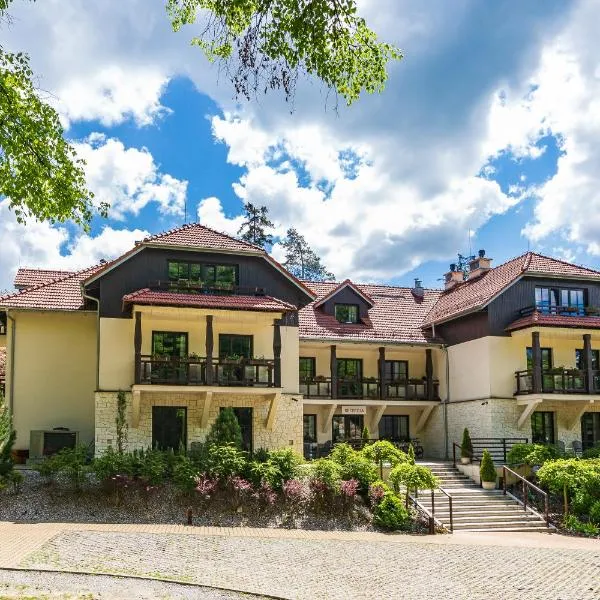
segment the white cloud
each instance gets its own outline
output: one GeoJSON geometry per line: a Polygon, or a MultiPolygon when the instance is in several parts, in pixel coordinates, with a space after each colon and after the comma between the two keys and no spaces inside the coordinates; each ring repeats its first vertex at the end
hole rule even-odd
{"type": "Polygon", "coordinates": [[[214,196],[201,200],[198,206],[197,213],[199,222],[218,231],[225,233],[232,236],[236,236],[244,220],[243,216],[227,217],[224,213],[220,200],[214,196]]]}
{"type": "Polygon", "coordinates": [[[125,252],[133,246],[134,242],[147,236],[148,232],[139,229],[131,230],[105,227],[97,236],[77,235],[69,242],[69,234],[66,227],[31,221],[25,226],[17,223],[12,212],[8,208],[9,200],[2,200],[0,204],[0,237],[3,249],[0,255],[0,290],[12,290],[14,276],[19,266],[70,270],[82,268],[96,264],[103,258],[109,260],[125,252]]]}
{"type": "Polygon", "coordinates": [[[145,148],[126,148],[120,140],[112,138],[106,139],[102,134],[94,133],[82,142],[74,144],[78,155],[86,161],[85,171],[89,188],[94,192],[96,202],[107,202],[111,205],[110,217],[114,219],[124,219],[127,214],[137,215],[143,208],[152,203],[156,204],[161,215],[183,215],[187,190],[187,181],[178,180],[170,175],[160,173],[151,153],[145,148]]]}

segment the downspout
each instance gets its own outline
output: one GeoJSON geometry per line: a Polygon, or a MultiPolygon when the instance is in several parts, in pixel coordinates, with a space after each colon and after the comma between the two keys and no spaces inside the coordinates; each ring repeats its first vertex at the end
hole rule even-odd
{"type": "Polygon", "coordinates": [[[445,449],[445,460],[449,460],[449,447],[448,424],[448,404],[450,400],[450,374],[449,357],[448,346],[443,347],[445,353],[446,359],[446,398],[443,404],[444,431],[445,449]]]}
{"type": "Polygon", "coordinates": [[[16,320],[10,314],[8,310],[6,311],[7,319],[11,321],[11,341],[10,364],[10,385],[9,404],[9,408],[10,414],[14,416],[14,390],[15,356],[16,325],[16,320]]]}
{"type": "Polygon", "coordinates": [[[83,284],[81,286],[81,293],[83,298],[91,301],[95,302],[97,311],[97,324],[96,347],[96,383],[95,390],[99,392],[99,378],[100,356],[100,320],[99,299],[92,296],[86,294],[83,284]]]}

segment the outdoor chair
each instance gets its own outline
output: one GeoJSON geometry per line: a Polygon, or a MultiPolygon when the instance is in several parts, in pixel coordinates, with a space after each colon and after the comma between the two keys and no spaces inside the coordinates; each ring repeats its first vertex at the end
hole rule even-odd
{"type": "Polygon", "coordinates": [[[583,451],[582,442],[577,440],[572,442],[571,447],[572,445],[573,452],[577,457],[581,457],[583,451]]]}

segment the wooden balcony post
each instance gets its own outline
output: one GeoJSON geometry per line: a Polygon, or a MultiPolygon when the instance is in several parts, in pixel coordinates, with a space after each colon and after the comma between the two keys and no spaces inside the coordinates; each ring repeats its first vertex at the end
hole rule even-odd
{"type": "Polygon", "coordinates": [[[135,315],[134,340],[134,352],[135,356],[134,363],[134,380],[135,384],[141,384],[141,351],[142,341],[141,312],[136,310],[135,315]]]}
{"type": "Polygon", "coordinates": [[[532,358],[533,362],[532,385],[532,392],[539,395],[542,391],[542,360],[540,340],[540,336],[539,332],[532,332],[532,358]]]}
{"type": "Polygon", "coordinates": [[[281,387],[281,351],[282,347],[280,323],[279,319],[274,319],[273,343],[274,365],[274,386],[278,388],[281,387]]]}
{"type": "Polygon", "coordinates": [[[379,347],[379,359],[378,364],[379,378],[380,384],[379,395],[381,399],[385,399],[387,396],[387,388],[385,380],[385,363],[386,359],[385,354],[385,347],[379,347]]]}
{"type": "Polygon", "coordinates": [[[330,390],[331,398],[337,398],[337,383],[338,379],[337,372],[337,364],[336,345],[331,345],[330,364],[330,374],[331,388],[330,390]]]}
{"type": "Polygon", "coordinates": [[[213,315],[206,315],[206,338],[205,342],[206,358],[206,385],[213,385],[213,365],[212,361],[213,357],[213,347],[214,343],[213,336],[213,315]]]}
{"type": "Polygon", "coordinates": [[[433,368],[432,349],[427,347],[426,352],[426,363],[425,367],[426,373],[426,383],[427,387],[426,394],[427,400],[434,400],[433,374],[433,368]]]}
{"type": "Polygon", "coordinates": [[[583,342],[584,346],[583,351],[584,356],[583,358],[584,362],[583,366],[585,371],[586,381],[586,391],[589,395],[595,393],[594,388],[593,356],[591,341],[591,334],[583,334],[583,342]]]}

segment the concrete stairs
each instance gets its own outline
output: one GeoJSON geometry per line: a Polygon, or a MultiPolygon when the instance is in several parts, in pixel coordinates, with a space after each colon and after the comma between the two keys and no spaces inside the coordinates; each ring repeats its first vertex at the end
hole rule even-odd
{"type": "MultiPolygon", "coordinates": [[[[504,496],[501,490],[484,491],[480,486],[449,463],[418,462],[424,466],[429,467],[440,480],[440,487],[452,496],[453,510],[453,527],[455,532],[464,531],[548,531],[544,519],[533,512],[524,510],[521,504],[508,495],[504,496]]],[[[434,494],[435,516],[446,528],[450,529],[449,499],[438,489],[434,494]]],[[[417,499],[431,512],[431,493],[423,490],[417,499]]]]}

